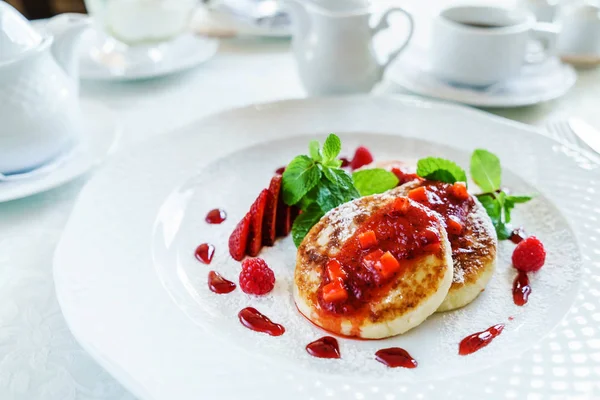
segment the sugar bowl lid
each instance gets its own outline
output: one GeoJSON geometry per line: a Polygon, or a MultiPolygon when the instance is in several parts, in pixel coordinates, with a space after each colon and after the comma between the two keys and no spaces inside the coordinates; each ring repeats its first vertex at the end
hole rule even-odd
{"type": "Polygon", "coordinates": [[[35,30],[26,18],[15,9],[4,1],[0,1],[0,62],[8,61],[15,58],[31,49],[38,47],[42,43],[43,39],[42,35],[35,30]]]}

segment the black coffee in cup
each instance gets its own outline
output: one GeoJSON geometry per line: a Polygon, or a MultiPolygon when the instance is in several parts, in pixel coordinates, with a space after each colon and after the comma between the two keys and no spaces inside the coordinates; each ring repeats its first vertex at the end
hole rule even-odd
{"type": "Polygon", "coordinates": [[[462,25],[464,25],[468,27],[479,28],[488,29],[501,28],[509,25],[492,24],[480,22],[458,22],[462,25]]]}

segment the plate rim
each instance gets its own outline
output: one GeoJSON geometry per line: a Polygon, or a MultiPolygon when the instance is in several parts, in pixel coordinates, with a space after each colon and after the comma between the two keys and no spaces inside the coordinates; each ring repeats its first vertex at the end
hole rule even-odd
{"type": "MultiPolygon", "coordinates": [[[[541,135],[582,155],[592,163],[598,165],[600,160],[591,153],[557,141],[547,134],[540,128],[532,126],[457,104],[444,101],[424,99],[410,95],[386,95],[373,97],[363,96],[334,97],[326,99],[317,99],[317,101],[373,101],[374,98],[398,102],[394,104],[399,107],[410,105],[414,107],[442,107],[467,115],[476,115],[506,126],[511,126],[530,133],[541,135]]],[[[61,286],[64,282],[60,276],[60,251],[64,246],[65,237],[72,224],[73,215],[71,215],[56,250],[53,262],[53,270],[56,286],[57,297],[67,324],[78,342],[105,368],[133,393],[141,397],[151,399],[155,398],[138,382],[103,355],[100,350],[79,335],[78,330],[69,313],[70,306],[65,303],[61,292],[65,289],[61,286]]],[[[256,104],[221,111],[207,116],[175,130],[170,133],[145,140],[140,146],[123,150],[111,158],[110,162],[114,162],[141,151],[145,147],[175,136],[187,135],[194,126],[204,124],[228,114],[237,112],[250,111],[267,107],[285,107],[291,104],[299,104],[316,100],[314,99],[290,99],[256,104]]],[[[84,194],[90,186],[101,178],[94,176],[82,191],[76,205],[78,207],[84,194]]],[[[252,143],[257,144],[265,140],[259,140],[252,143]]],[[[571,221],[566,219],[570,226],[571,221]]]]}

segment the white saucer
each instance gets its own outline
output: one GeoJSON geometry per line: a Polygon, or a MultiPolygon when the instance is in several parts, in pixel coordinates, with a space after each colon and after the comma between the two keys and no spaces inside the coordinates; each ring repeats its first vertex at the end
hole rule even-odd
{"type": "Polygon", "coordinates": [[[49,165],[19,176],[8,176],[9,180],[0,182],[0,203],[25,197],[45,191],[66,183],[80,176],[99,163],[114,150],[121,133],[120,126],[113,112],[98,102],[82,100],[81,107],[84,120],[89,128],[84,134],[81,142],[71,151],[64,156],[49,165]]]}
{"type": "Polygon", "coordinates": [[[208,38],[190,33],[184,34],[168,42],[154,45],[130,47],[118,41],[99,31],[92,31],[86,38],[82,46],[80,57],[80,74],[82,79],[93,80],[116,81],[145,79],[157,77],[184,71],[200,64],[212,58],[218,49],[218,41],[213,38],[208,38]]]}
{"type": "Polygon", "coordinates": [[[541,63],[524,66],[520,75],[509,80],[491,86],[485,89],[455,86],[438,79],[432,74],[426,51],[419,48],[411,48],[388,68],[387,76],[391,81],[414,93],[430,97],[453,101],[469,105],[483,107],[517,107],[535,104],[557,98],[565,94],[575,83],[577,76],[573,67],[562,63],[556,58],[551,58],[541,63]]]}

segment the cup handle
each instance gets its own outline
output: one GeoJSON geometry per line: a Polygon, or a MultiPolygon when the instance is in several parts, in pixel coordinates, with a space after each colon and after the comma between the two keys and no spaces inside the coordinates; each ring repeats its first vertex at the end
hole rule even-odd
{"type": "Polygon", "coordinates": [[[395,50],[391,52],[388,56],[386,61],[384,61],[381,65],[384,70],[404,49],[408,44],[413,35],[414,31],[414,22],[413,18],[410,13],[402,8],[394,7],[387,10],[382,16],[379,22],[372,30],[372,35],[374,36],[378,33],[390,27],[388,19],[390,15],[394,13],[400,13],[405,16],[409,23],[409,31],[407,36],[403,43],[395,50]]]}
{"type": "Polygon", "coordinates": [[[526,58],[526,62],[530,64],[539,63],[556,54],[557,50],[557,40],[560,29],[556,24],[543,22],[538,22],[531,31],[531,36],[541,42],[543,47],[543,54],[532,57],[529,54],[526,58]]]}

